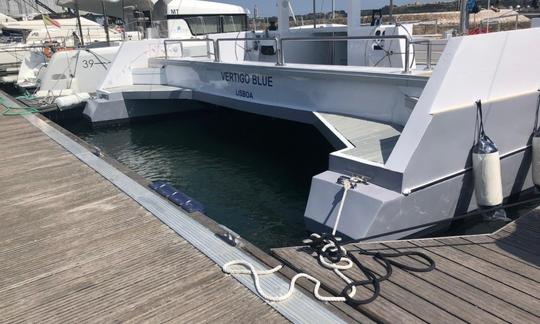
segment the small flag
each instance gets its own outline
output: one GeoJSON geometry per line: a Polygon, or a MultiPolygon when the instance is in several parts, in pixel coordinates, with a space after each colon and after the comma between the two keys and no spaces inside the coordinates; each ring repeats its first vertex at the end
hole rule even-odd
{"type": "Polygon", "coordinates": [[[43,21],[45,25],[54,26],[58,28],[62,27],[61,26],[59,22],[51,18],[47,15],[42,15],[43,21]]]}

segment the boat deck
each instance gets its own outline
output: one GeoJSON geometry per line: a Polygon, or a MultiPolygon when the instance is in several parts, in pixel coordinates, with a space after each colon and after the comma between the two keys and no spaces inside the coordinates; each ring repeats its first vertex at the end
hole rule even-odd
{"type": "Polygon", "coordinates": [[[385,163],[397,142],[401,134],[403,128],[400,126],[371,121],[364,119],[343,115],[319,112],[320,116],[325,119],[326,123],[330,125],[345,139],[351,144],[349,148],[344,150],[343,153],[352,156],[383,164],[385,163]]]}
{"type": "MultiPolygon", "coordinates": [[[[390,252],[401,251],[417,251],[422,252],[433,258],[436,263],[436,270],[424,273],[410,272],[394,268],[391,278],[381,283],[381,296],[370,304],[357,306],[356,310],[378,322],[401,323],[419,323],[423,322],[444,323],[470,322],[475,323],[500,323],[504,322],[527,323],[540,323],[540,209],[536,209],[491,235],[479,235],[443,238],[352,244],[345,247],[350,251],[361,249],[372,251],[390,252]]],[[[346,285],[335,273],[320,266],[310,250],[305,247],[275,248],[272,252],[290,267],[299,272],[306,272],[322,280],[324,288],[338,295],[346,285]]],[[[381,267],[368,257],[361,257],[362,261],[380,273],[384,273],[381,267]]],[[[355,279],[364,279],[358,270],[348,270],[344,272],[355,279]]],[[[370,296],[371,290],[363,287],[359,292],[358,298],[370,296]]],[[[412,257],[401,257],[399,261],[418,266],[412,257]]]]}

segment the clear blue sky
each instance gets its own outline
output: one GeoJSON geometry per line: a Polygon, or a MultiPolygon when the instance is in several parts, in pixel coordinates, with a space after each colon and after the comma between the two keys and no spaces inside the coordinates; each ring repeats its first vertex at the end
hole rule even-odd
{"type": "MultiPolygon", "coordinates": [[[[255,5],[257,5],[260,16],[272,16],[277,15],[276,0],[213,0],[215,1],[236,4],[248,9],[252,12],[255,5]]],[[[312,0],[292,0],[293,9],[296,14],[304,14],[312,11],[312,0]]],[[[362,0],[362,7],[368,9],[379,8],[389,3],[389,0],[362,0]]],[[[331,11],[331,0],[316,0],[317,4],[317,11],[321,11],[321,5],[323,9],[322,12],[327,12],[331,11]]],[[[336,10],[342,10],[346,9],[349,0],[335,0],[336,6],[336,10]]],[[[394,0],[395,5],[400,5],[406,3],[414,2],[414,0],[394,0]]],[[[424,0],[420,2],[431,2],[424,0]]]]}

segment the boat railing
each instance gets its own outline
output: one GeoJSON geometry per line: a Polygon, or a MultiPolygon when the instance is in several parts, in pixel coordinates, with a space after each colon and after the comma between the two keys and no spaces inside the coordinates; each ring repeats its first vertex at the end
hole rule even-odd
{"type": "MultiPolygon", "coordinates": [[[[181,53],[185,52],[184,51],[183,43],[186,42],[204,42],[207,44],[207,48],[211,42],[214,50],[214,54],[215,56],[217,46],[215,40],[208,38],[190,38],[188,39],[170,39],[164,40],[164,46],[165,58],[168,59],[169,57],[169,53],[168,44],[179,44],[181,53]]],[[[207,57],[211,57],[212,53],[208,50],[207,57]]]]}
{"type": "MultiPolygon", "coordinates": [[[[407,35],[380,35],[378,36],[345,36],[311,37],[306,37],[260,38],[221,38],[213,40],[208,38],[202,39],[184,39],[166,40],[164,41],[165,53],[165,58],[169,58],[168,51],[168,44],[175,43],[180,43],[180,47],[183,42],[202,42],[213,43],[214,53],[214,60],[217,62],[221,62],[220,51],[220,43],[224,42],[243,41],[252,41],[256,42],[261,41],[273,41],[276,47],[276,65],[281,66],[286,65],[283,44],[287,42],[326,41],[338,41],[361,40],[374,40],[397,39],[405,41],[404,66],[404,73],[410,72],[410,49],[411,41],[407,35]]],[[[432,46],[429,46],[428,52],[430,56],[432,46]]]]}
{"type": "Polygon", "coordinates": [[[261,41],[270,41],[274,42],[274,46],[276,47],[276,64],[280,66],[280,61],[282,61],[282,53],[278,37],[262,37],[258,38],[220,38],[215,40],[215,62],[221,62],[220,47],[221,42],[244,41],[252,41],[256,42],[261,41]]]}
{"type": "Polygon", "coordinates": [[[206,42],[207,44],[212,43],[213,50],[214,52],[212,53],[209,51],[207,56],[209,57],[213,54],[215,62],[221,62],[220,53],[220,42],[225,41],[268,41],[266,40],[274,41],[276,48],[278,45],[278,38],[270,38],[262,37],[260,38],[221,38],[217,39],[203,38],[175,39],[168,39],[164,41],[165,58],[168,60],[169,56],[168,44],[179,44],[182,52],[183,52],[183,42],[206,42]]]}
{"type": "Polygon", "coordinates": [[[433,47],[433,43],[431,39],[422,39],[420,40],[415,40],[411,41],[411,44],[425,45],[426,47],[426,70],[431,70],[432,68],[432,59],[433,47]]]}
{"type": "Polygon", "coordinates": [[[336,36],[314,37],[284,37],[278,39],[278,46],[277,50],[278,54],[278,65],[285,65],[285,57],[283,49],[283,42],[294,42],[317,41],[338,41],[361,40],[377,40],[396,39],[405,41],[404,66],[404,73],[410,72],[410,47],[411,41],[408,36],[404,35],[381,35],[377,36],[336,36]]]}
{"type": "Polygon", "coordinates": [[[480,21],[480,26],[482,29],[485,25],[485,27],[488,32],[491,25],[496,25],[497,27],[497,31],[501,31],[501,26],[503,22],[504,19],[515,17],[514,25],[514,29],[517,30],[519,27],[519,19],[520,13],[518,12],[513,12],[511,11],[495,17],[489,17],[485,18],[480,21]]]}

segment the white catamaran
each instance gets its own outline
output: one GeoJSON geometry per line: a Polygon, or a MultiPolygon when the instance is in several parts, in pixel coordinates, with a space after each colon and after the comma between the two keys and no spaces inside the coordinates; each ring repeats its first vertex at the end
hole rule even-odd
{"type": "MultiPolygon", "coordinates": [[[[305,214],[307,230],[319,232],[334,228],[344,236],[358,239],[451,218],[481,207],[492,207],[533,187],[531,172],[531,140],[537,109],[540,68],[540,29],[536,28],[450,38],[433,69],[430,58],[425,65],[416,64],[415,46],[421,43],[430,48],[430,40],[413,38],[410,25],[393,24],[366,26],[360,22],[360,1],[349,0],[347,26],[315,26],[311,28],[289,28],[289,1],[278,1],[279,12],[278,31],[255,32],[236,27],[235,18],[203,17],[192,19],[167,9],[167,18],[178,19],[177,28],[200,32],[202,39],[148,40],[122,43],[95,97],[88,102],[83,114],[94,123],[114,122],[138,117],[199,108],[206,103],[254,113],[313,124],[337,149],[329,155],[329,170],[313,177],[305,214]],[[477,145],[484,142],[484,132],[495,142],[478,149],[477,145]],[[190,46],[198,42],[197,54],[190,46]],[[485,170],[474,177],[475,170],[485,170]]],[[[420,227],[406,232],[390,234],[385,238],[403,237],[424,229],[420,227]]]]}

